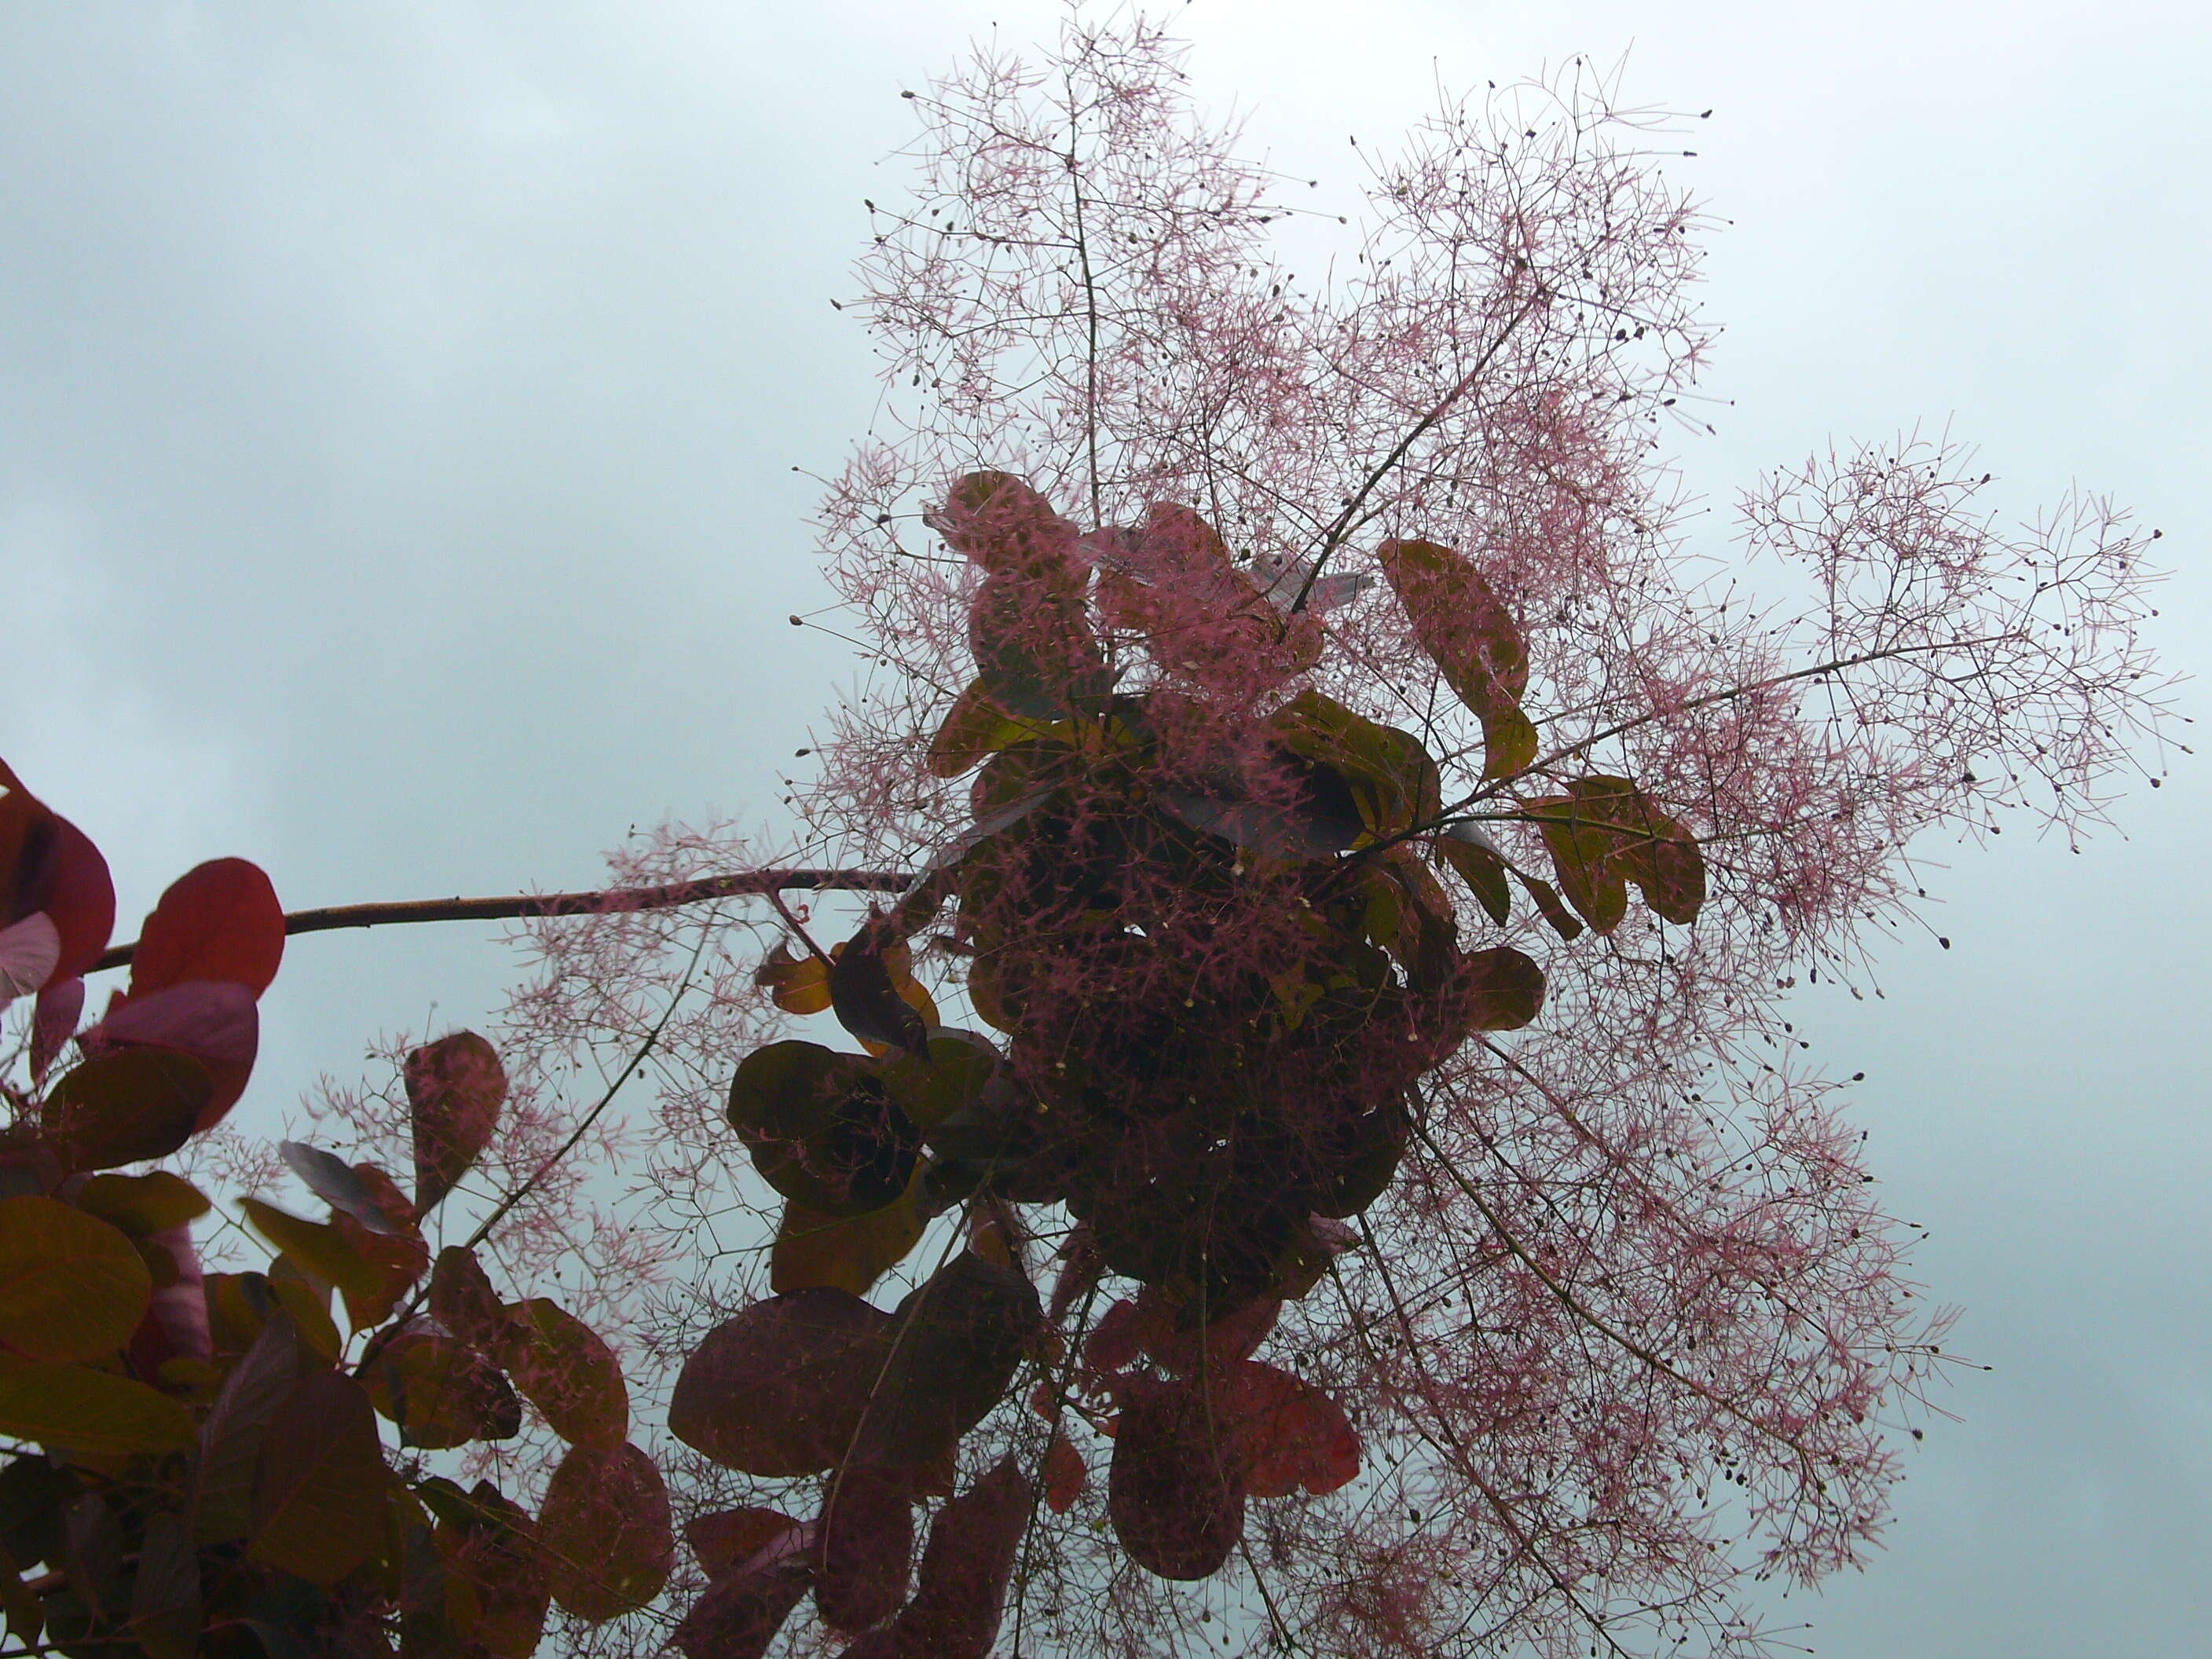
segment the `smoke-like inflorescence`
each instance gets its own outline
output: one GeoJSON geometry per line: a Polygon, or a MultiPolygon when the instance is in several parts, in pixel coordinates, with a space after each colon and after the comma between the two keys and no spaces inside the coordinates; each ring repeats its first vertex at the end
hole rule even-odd
{"type": "MultiPolygon", "coordinates": [[[[1915,440],[1823,457],[1745,490],[1736,550],[1690,548],[1662,459],[1710,337],[1689,299],[1703,221],[1654,158],[1664,118],[1619,109],[1587,68],[1443,108],[1371,173],[1359,216],[1319,214],[1194,112],[1175,45],[1128,18],[1030,60],[987,53],[920,95],[914,195],[878,204],[856,303],[883,355],[886,412],[828,492],[822,545],[869,665],[842,699],[798,805],[809,855],[914,877],[830,949],[825,910],[621,912],[536,929],[544,969],[500,1036],[528,1109],[509,1163],[536,1170],[592,1103],[563,1066],[648,1048],[664,1103],[635,1183],[540,1181],[509,1225],[519,1261],[573,1261],[670,1401],[670,1465],[698,1559],[686,1651],[921,1653],[1165,1654],[1246,1649],[1334,1656],[1768,1650],[1740,1592],[1747,1576],[1808,1583],[1856,1560],[1883,1525],[1898,1468],[1890,1444],[1945,1359],[1832,1081],[1806,1068],[1777,1000],[1802,975],[1863,981],[1865,942],[1916,900],[1915,836],[2095,823],[2133,753],[2160,740],[2161,684],[2135,636],[2152,573],[2120,514],[2086,499],[2007,529],[1963,451],[1915,440]],[[781,1018],[833,1013],[865,1053],[791,1037],[781,1018]]],[[[720,830],[645,841],[617,872],[633,888],[757,866],[759,854],[720,830]]],[[[633,1620],[575,1643],[659,1640],[633,1620]]]]}

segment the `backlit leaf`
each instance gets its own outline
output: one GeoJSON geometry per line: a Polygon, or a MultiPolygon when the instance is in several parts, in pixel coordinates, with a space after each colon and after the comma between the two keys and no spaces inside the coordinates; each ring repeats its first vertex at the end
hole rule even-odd
{"type": "Polygon", "coordinates": [[[410,1052],[403,1071],[410,1105],[413,1141],[416,1213],[425,1214],[443,1198],[488,1146],[508,1086],[503,1066],[492,1044],[474,1031],[455,1032],[410,1052]]]}
{"type": "Polygon", "coordinates": [[[890,1351],[890,1317],[856,1297],[835,1290],[811,1289],[775,1296],[750,1306],[714,1329],[684,1364],[671,1398],[667,1422],[676,1437],[727,1467],[768,1478],[817,1474],[842,1459],[854,1440],[890,1351]]]}
{"type": "Polygon", "coordinates": [[[210,1202],[192,1183],[165,1170],[139,1175],[103,1174],[94,1176],[77,1192],[76,1206],[135,1237],[147,1237],[192,1221],[210,1211],[210,1202]]]}
{"type": "Polygon", "coordinates": [[[1456,831],[1473,828],[1462,825],[1437,838],[1433,844],[1440,855],[1455,870],[1493,921],[1503,927],[1510,920],[1510,894],[1505,863],[1495,849],[1484,843],[1462,837],[1456,831]]]}
{"type": "Polygon", "coordinates": [[[1030,1519],[1034,1491],[1011,1457],[1003,1459],[969,1488],[945,1503],[933,1522],[914,1597],[890,1625],[848,1650],[866,1659],[868,1642],[882,1638],[876,1653],[912,1659],[985,1659],[999,1633],[1018,1548],[1030,1519]]]}
{"type": "Polygon", "coordinates": [[[642,1607],[659,1593],[674,1562],[674,1541],[669,1503],[663,1479],[651,1459],[635,1446],[623,1443],[607,1451],[573,1446],[552,1474],[538,1519],[538,1538],[547,1557],[553,1599],[579,1618],[597,1623],[642,1607]]]}
{"type": "Polygon", "coordinates": [[[379,1413],[401,1425],[400,1443],[430,1449],[451,1449],[474,1442],[507,1439],[520,1431],[520,1405],[507,1380],[494,1365],[464,1344],[424,1331],[405,1331],[385,1344],[362,1368],[360,1376],[379,1413]]]}
{"type": "Polygon", "coordinates": [[[688,1659],[761,1659],[812,1581],[811,1528],[795,1528],[724,1576],[717,1576],[704,1595],[696,1601],[673,1634],[673,1644],[688,1659]]]}
{"type": "Polygon", "coordinates": [[[829,986],[829,967],[813,954],[794,957],[783,941],[777,942],[754,975],[755,985],[769,989],[774,1004],[782,1011],[804,1017],[827,1011],[833,1005],[829,986]]]}
{"type": "Polygon", "coordinates": [[[1540,913],[1563,940],[1571,941],[1584,931],[1584,926],[1563,902],[1557,890],[1540,878],[1516,873],[1516,878],[1536,904],[1540,913]]]}
{"type": "Polygon", "coordinates": [[[891,1467],[924,1466],[944,1455],[1005,1396],[1042,1313],[1036,1289],[1019,1271],[969,1251],[961,1252],[902,1300],[891,1318],[896,1338],[882,1387],[870,1408],[855,1445],[856,1458],[891,1467]]]}
{"type": "Polygon", "coordinates": [[[908,1482],[903,1474],[863,1464],[846,1466],[827,1482],[823,1509],[817,1522],[818,1565],[814,1590],[817,1607],[824,1622],[835,1629],[858,1632],[890,1617],[905,1599],[911,1571],[915,1536],[908,1482]]]}
{"type": "Polygon", "coordinates": [[[46,1138],[66,1167],[73,1170],[98,1170],[164,1157],[183,1146],[208,1111],[215,1091],[209,1068],[191,1055],[166,1048],[129,1048],[102,1054],[77,1066],[57,1082],[46,1104],[46,1138]]]}
{"type": "Polygon", "coordinates": [[[926,1019],[907,994],[914,983],[906,962],[905,945],[879,923],[870,923],[835,952],[829,978],[833,1008],[840,1024],[853,1036],[922,1056],[931,1019],[926,1019]]]}
{"type": "Polygon", "coordinates": [[[0,1198],[0,1342],[34,1359],[58,1361],[88,1359],[114,1352],[130,1339],[148,1308],[152,1285],[147,1266],[128,1237],[116,1228],[59,1200],[40,1196],[0,1198]]]}
{"type": "Polygon", "coordinates": [[[1194,1382],[1165,1382],[1133,1373],[1116,1380],[1115,1395],[1120,1409],[1109,1477],[1108,1513],[1116,1535],[1135,1564],[1160,1577],[1187,1581],[1207,1578],[1222,1566],[1243,1534],[1245,1494],[1241,1468],[1227,1454],[1200,1388],[1194,1382]]]}
{"type": "Polygon", "coordinates": [[[820,1213],[860,1215],[891,1203],[907,1189],[919,1157],[921,1133],[888,1094],[879,1067],[867,1057],[837,1054],[813,1043],[785,1042],[765,1045],[745,1058],[732,1083],[727,1115],[764,1179],[780,1193],[820,1213]]]}
{"type": "Polygon", "coordinates": [[[1087,1480],[1087,1468],[1080,1452],[1064,1433],[1055,1431],[1042,1462],[1045,1503],[1054,1513],[1066,1514],[1079,1499],[1087,1480]]]}
{"type": "Polygon", "coordinates": [[[1546,988],[1542,971],[1529,957],[1510,947],[1500,946],[1469,954],[1462,968],[1460,983],[1463,989],[1467,1015],[1474,1030],[1484,1031],[1517,1030],[1533,1022],[1541,1006],[1546,988]]]}
{"type": "Polygon", "coordinates": [[[260,1449],[252,1493],[253,1531],[249,1553],[257,1559],[319,1584],[334,1584],[368,1556],[384,1536],[386,1474],[368,1394],[355,1380],[332,1370],[314,1370],[298,1379],[274,1414],[260,1449]]]}
{"type": "Polygon", "coordinates": [[[571,1443],[609,1451],[625,1442],[629,1425],[628,1391],[615,1353],[596,1333],[549,1298],[533,1297],[509,1306],[520,1330],[503,1358],[515,1384],[538,1407],[557,1434],[571,1443]]]}
{"type": "Polygon", "coordinates": [[[752,1556],[797,1528],[799,1523],[780,1511],[761,1507],[743,1507],[696,1516],[684,1523],[684,1536],[709,1579],[720,1578],[735,1571],[752,1556]]]}
{"type": "Polygon", "coordinates": [[[131,1047],[172,1049],[192,1057],[207,1068],[213,1091],[195,1127],[201,1131],[213,1127],[243,1094],[258,1052],[258,1016],[253,993],[247,987],[226,981],[191,980],[166,987],[115,1008],[79,1039],[88,1058],[131,1047]]]}
{"type": "Polygon", "coordinates": [[[1358,1475],[1362,1463],[1359,1442],[1341,1407],[1321,1390],[1275,1367],[1248,1360],[1226,1368],[1211,1380],[1218,1419],[1250,1495],[1261,1498],[1285,1497],[1301,1487],[1316,1496],[1334,1491],[1358,1475]]]}
{"type": "Polygon", "coordinates": [[[829,1287],[860,1295],[907,1255],[921,1236],[926,1224],[915,1204],[916,1190],[911,1187],[907,1194],[881,1210],[850,1217],[827,1216],[787,1200],[770,1258],[771,1289],[778,1293],[814,1287],[829,1287]]]}
{"type": "Polygon", "coordinates": [[[451,1334],[488,1357],[499,1358],[515,1334],[514,1321],[471,1250],[462,1245],[450,1245],[439,1250],[432,1269],[428,1303],[433,1317],[451,1334]]]}
{"type": "Polygon", "coordinates": [[[240,984],[258,997],[276,977],[284,949],[285,927],[283,908],[265,873],[249,861],[231,857],[202,864],[179,878],[164,893],[143,926],[132,963],[131,995],[134,999],[188,981],[220,981],[240,984]]]}

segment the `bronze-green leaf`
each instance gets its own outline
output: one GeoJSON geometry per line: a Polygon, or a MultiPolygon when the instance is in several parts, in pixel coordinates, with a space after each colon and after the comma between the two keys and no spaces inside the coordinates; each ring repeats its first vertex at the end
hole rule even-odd
{"type": "Polygon", "coordinates": [[[915,1203],[917,1188],[910,1188],[908,1193],[883,1209],[854,1217],[827,1216],[787,1200],[770,1256],[771,1288],[776,1294],[813,1287],[830,1287],[860,1295],[905,1256],[921,1237],[926,1223],[915,1203]]]}
{"type": "Polygon", "coordinates": [[[191,1183],[165,1170],[139,1175],[101,1174],[92,1176],[76,1194],[76,1206],[136,1237],[145,1237],[187,1223],[210,1212],[210,1201],[191,1183]]]}
{"type": "Polygon", "coordinates": [[[1472,841],[1453,832],[1438,837],[1434,844],[1440,855],[1455,870],[1492,921],[1502,926],[1510,920],[1510,897],[1506,866],[1502,857],[1485,842],[1472,841]]]}
{"type": "Polygon", "coordinates": [[[401,1444],[431,1449],[452,1449],[474,1442],[510,1438],[520,1431],[520,1405],[505,1377],[487,1359],[459,1341],[423,1331],[409,1330],[390,1340],[364,1366],[360,1376],[378,1413],[399,1425],[401,1444]]]}
{"type": "Polygon", "coordinates": [[[765,1046],[745,1058],[732,1083],[727,1115],[763,1178],[781,1194],[823,1214],[855,1215],[882,1208],[905,1190],[918,1161],[921,1133],[888,1092],[879,1065],[865,1056],[836,1054],[817,1044],[788,1041],[765,1046]]]}
{"type": "Polygon", "coordinates": [[[56,1361],[84,1360],[114,1351],[128,1340],[148,1309],[152,1286],[147,1265],[128,1237],[116,1228],[61,1201],[38,1195],[0,1199],[0,1342],[32,1358],[56,1361]]]}
{"type": "Polygon", "coordinates": [[[1546,984],[1540,968],[1527,956],[1511,947],[1499,946],[1469,955],[1462,969],[1469,1022],[1474,1030],[1487,1031],[1514,1030],[1528,1025],[1541,1008],[1546,984]]]}
{"type": "Polygon", "coordinates": [[[148,1046],[124,1048],[80,1065],[57,1083],[46,1106],[46,1136],[65,1166],[75,1170],[104,1169],[168,1155],[184,1145],[213,1097],[214,1085],[208,1069],[198,1059],[173,1050],[148,1046]]]}
{"type": "Polygon", "coordinates": [[[183,1404],[134,1379],[70,1364],[0,1358],[0,1433],[89,1455],[110,1456],[187,1449],[194,1441],[191,1417],[183,1404]]]}

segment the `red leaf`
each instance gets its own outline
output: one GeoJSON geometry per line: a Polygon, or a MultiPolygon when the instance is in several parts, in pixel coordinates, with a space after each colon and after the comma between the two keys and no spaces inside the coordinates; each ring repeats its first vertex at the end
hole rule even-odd
{"type": "Polygon", "coordinates": [[[518,1388],[538,1407],[554,1430],[570,1443],[610,1451],[620,1446],[628,1437],[629,1419],[627,1387],[614,1353],[597,1334],[549,1298],[532,1297],[508,1308],[520,1331],[501,1357],[518,1388]]]}
{"type": "Polygon", "coordinates": [[[86,987],[82,976],[52,981],[40,992],[35,1004],[29,1049],[29,1063],[33,1084],[40,1083],[76,1031],[85,1002],[86,987]]]}
{"type": "Polygon", "coordinates": [[[890,1318],[855,1296],[826,1287],[776,1295],[751,1306],[716,1328],[685,1363],[670,1400],[668,1426],[679,1439],[725,1466],[769,1478],[817,1474],[842,1460],[852,1444],[890,1350],[890,1318]]]}
{"type": "Polygon", "coordinates": [[[412,1122],[416,1212],[424,1214],[441,1200],[488,1145],[508,1084],[496,1051],[488,1041],[472,1031],[459,1031],[410,1052],[404,1065],[404,1080],[412,1122]]]}
{"type": "Polygon", "coordinates": [[[1010,1458],[1003,1459],[968,1491],[945,1503],[932,1525],[915,1596],[889,1625],[872,1632],[847,1650],[846,1659],[984,1659],[998,1634],[1018,1547],[1029,1520],[1034,1492],[1010,1458]]]}
{"type": "Polygon", "coordinates": [[[1134,1562],[1158,1577],[1180,1580],[1202,1580],[1219,1569],[1243,1534],[1245,1492],[1239,1461],[1230,1457],[1202,1392],[1194,1385],[1133,1375],[1117,1379],[1115,1393],[1121,1409],[1109,1472],[1108,1508],[1115,1532],[1134,1562]]]}
{"type": "Polygon", "coordinates": [[[855,1632],[889,1618],[905,1599],[912,1563],[915,1529],[908,1481],[902,1473],[863,1465],[850,1465],[831,1480],[817,1528],[819,1558],[815,1594],[817,1607],[825,1623],[836,1629],[855,1632]]]}
{"type": "Polygon", "coordinates": [[[1136,1364],[1142,1347],[1139,1334],[1136,1304],[1126,1300],[1117,1300],[1109,1308],[1086,1337],[1083,1347],[1083,1360],[1095,1370],[1120,1372],[1136,1364]]]}
{"type": "Polygon", "coordinates": [[[673,1563],[674,1544],[666,1488],[653,1460],[634,1445],[624,1443],[608,1452],[577,1446],[568,1452],[550,1479],[538,1522],[538,1535],[549,1559],[552,1595],[564,1608],[586,1620],[599,1622],[639,1608],[658,1594],[673,1563]]]}
{"type": "Polygon", "coordinates": [[[61,952],[55,979],[71,977],[88,973],[106,949],[112,931],[116,911],[116,896],[106,862],[94,843],[69,820],[55,816],[55,843],[50,886],[41,906],[52,920],[61,938],[61,952]]]}
{"type": "Polygon", "coordinates": [[[1087,1481],[1087,1468],[1080,1452],[1063,1433],[1055,1431],[1043,1460],[1042,1469],[1045,1483],[1045,1502],[1054,1513],[1065,1513],[1073,1507],[1087,1481]]]}
{"type": "Polygon", "coordinates": [[[1356,1477],[1361,1467],[1361,1444],[1342,1408],[1326,1394],[1292,1375],[1261,1363],[1247,1361],[1225,1370],[1214,1382],[1214,1402],[1233,1457],[1242,1468],[1246,1489],[1255,1498],[1283,1497],[1301,1487],[1316,1496],[1333,1492],[1356,1477]]]}
{"type": "Polygon", "coordinates": [[[58,1079],[46,1104],[45,1137],[67,1169],[76,1171],[105,1169],[169,1155],[185,1144],[204,1114],[213,1091],[210,1072],[194,1057],[171,1050],[145,1048],[120,1049],[88,1060],[58,1079]]]}
{"type": "Polygon", "coordinates": [[[690,1659],[760,1659],[811,1581],[812,1528],[795,1527],[750,1557],[728,1576],[716,1578],[705,1595],[695,1603],[673,1635],[673,1644],[690,1659]]]}
{"type": "Polygon", "coordinates": [[[61,959],[61,939],[52,920],[41,910],[0,928],[0,1008],[21,996],[39,991],[54,976],[61,959]]]}
{"type": "Polygon", "coordinates": [[[514,1322],[472,1251],[462,1245],[451,1245],[439,1250],[432,1272],[428,1297],[431,1316],[453,1336],[489,1358],[502,1355],[515,1335],[514,1322]]]}
{"type": "Polygon", "coordinates": [[[285,926],[283,908],[265,873],[249,861],[234,858],[209,861],[187,872],[167,890],[144,925],[133,961],[131,995],[133,999],[191,980],[216,980],[243,985],[258,998],[274,978],[284,951],[285,926]]]}
{"type": "Polygon", "coordinates": [[[801,1524],[775,1510],[757,1507],[744,1507],[698,1516],[685,1523],[684,1538],[709,1579],[721,1578],[744,1565],[751,1557],[798,1528],[801,1524]]]}
{"type": "Polygon", "coordinates": [[[1153,1286],[1142,1288],[1134,1308],[1133,1332],[1145,1353],[1173,1375],[1183,1376],[1229,1367],[1249,1357],[1276,1324],[1283,1304],[1277,1298],[1264,1298],[1244,1304],[1203,1325],[1184,1322],[1190,1308],[1176,1309],[1153,1286]]]}

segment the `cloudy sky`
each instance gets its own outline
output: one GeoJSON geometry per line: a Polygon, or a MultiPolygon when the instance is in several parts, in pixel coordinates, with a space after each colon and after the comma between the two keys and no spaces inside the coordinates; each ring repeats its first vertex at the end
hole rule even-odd
{"type": "MultiPolygon", "coordinates": [[[[289,3],[10,0],[0,23],[0,754],[109,852],[131,917],[190,862],[227,852],[258,859],[292,906],[592,882],[599,849],[664,814],[772,817],[776,781],[842,665],[784,617],[823,603],[805,525],[814,487],[869,416],[866,344],[830,307],[912,116],[897,97],[981,33],[1026,43],[1054,26],[1044,0],[289,3]]],[[[1203,100],[1248,113],[1254,141],[1292,173],[1350,187],[1349,134],[1381,142],[1453,86],[1628,52],[1627,98],[1713,113],[1679,171],[1720,216],[1705,299],[1728,328],[1708,382],[1720,431],[1680,463],[1717,501],[1759,467],[1917,424],[1975,441],[2021,515],[2075,481],[2136,506],[2176,566],[2158,641],[2179,669],[2212,668],[2204,285],[2212,265],[2212,27],[2197,3],[1862,0],[1858,4],[1200,0],[1182,14],[1203,100]]],[[[1995,1368],[1961,1384],[1913,1462],[1898,1522],[1871,1571],[1794,1601],[1826,1656],[2049,1659],[2192,1651],[2212,1616],[2212,1131],[2198,1038],[2206,995],[2205,768],[2185,759],[2078,858],[2047,844],[1960,850],[1942,886],[1953,951],[1901,944],[1885,960],[1886,1001],[1805,1006],[1831,1063],[1870,1074],[1859,1104],[1894,1206],[1929,1230],[1922,1276],[1966,1313],[1958,1345],[1995,1368]]],[[[371,1033],[477,1017],[507,971],[499,951],[465,929],[302,939],[264,1010],[269,1040],[250,1108],[273,1127],[317,1071],[352,1073],[371,1033]]]]}

